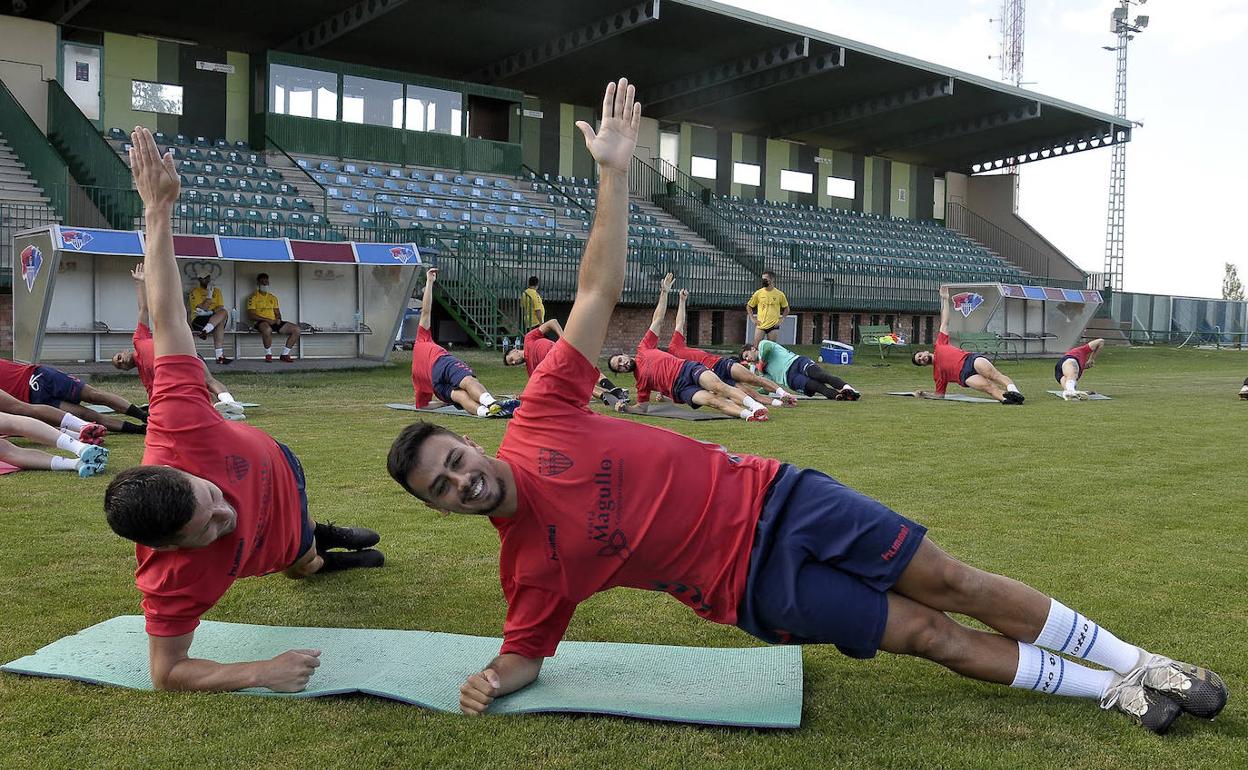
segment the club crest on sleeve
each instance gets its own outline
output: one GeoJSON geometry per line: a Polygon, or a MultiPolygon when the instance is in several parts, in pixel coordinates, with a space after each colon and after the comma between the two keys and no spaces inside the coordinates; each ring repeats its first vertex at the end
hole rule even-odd
{"type": "Polygon", "coordinates": [[[962,313],[963,317],[967,317],[982,305],[984,301],[984,297],[978,293],[970,292],[963,292],[953,296],[951,299],[954,309],[962,313]]]}
{"type": "Polygon", "coordinates": [[[21,273],[29,292],[33,292],[33,285],[38,276],[40,270],[43,263],[43,259],[41,251],[35,245],[31,245],[24,248],[20,255],[21,273]]]}
{"type": "Polygon", "coordinates": [[[573,465],[573,461],[565,454],[555,449],[540,449],[538,457],[538,471],[541,476],[557,476],[569,470],[573,465]]]}
{"type": "Polygon", "coordinates": [[[250,469],[250,462],[246,459],[237,455],[229,455],[225,458],[227,475],[235,483],[241,482],[248,474],[250,469]]]}

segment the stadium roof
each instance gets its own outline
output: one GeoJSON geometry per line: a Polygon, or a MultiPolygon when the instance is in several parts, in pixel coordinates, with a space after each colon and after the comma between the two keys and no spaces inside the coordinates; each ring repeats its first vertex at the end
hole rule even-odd
{"type": "Polygon", "coordinates": [[[110,0],[29,0],[26,15],[88,29],[166,37],[252,53],[273,49],[518,89],[548,99],[587,105],[598,103],[603,82],[622,74],[637,84],[647,115],[663,120],[687,121],[750,134],[801,141],[951,170],[973,172],[1077,152],[1130,139],[1130,121],[833,35],[705,0],[524,0],[316,0],[258,3],[253,0],[218,0],[202,9],[181,3],[110,0]]]}

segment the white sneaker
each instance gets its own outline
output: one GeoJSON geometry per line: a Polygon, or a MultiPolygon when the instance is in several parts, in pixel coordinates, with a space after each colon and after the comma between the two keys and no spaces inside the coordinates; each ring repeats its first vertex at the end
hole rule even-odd
{"type": "Polygon", "coordinates": [[[238,402],[223,402],[219,401],[214,404],[214,408],[225,418],[231,420],[240,420],[245,419],[244,413],[244,409],[238,402]]]}
{"type": "Polygon", "coordinates": [[[1248,400],[1248,385],[1244,385],[1239,392],[1239,397],[1242,399],[1248,400]]]}

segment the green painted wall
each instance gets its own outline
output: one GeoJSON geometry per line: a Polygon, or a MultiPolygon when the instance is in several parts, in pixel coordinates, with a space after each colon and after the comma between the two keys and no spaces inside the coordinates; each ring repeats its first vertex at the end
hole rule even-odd
{"type": "Polygon", "coordinates": [[[226,75],[226,103],[227,107],[226,126],[226,139],[231,142],[248,139],[250,96],[250,57],[245,53],[227,52],[227,63],[234,66],[236,72],[226,75]]]}
{"type": "Polygon", "coordinates": [[[559,147],[558,174],[565,176],[573,176],[573,151],[574,141],[573,132],[579,135],[579,131],[574,128],[574,105],[560,103],[559,108],[559,147]]]}
{"type": "Polygon", "coordinates": [[[156,113],[136,112],[131,109],[132,80],[156,81],[158,77],[157,64],[157,41],[129,36],[104,33],[104,61],[102,70],[104,75],[104,128],[121,127],[125,129],[141,126],[154,130],[158,128],[156,113]]]}
{"type": "Polygon", "coordinates": [[[912,165],[899,162],[892,162],[891,167],[890,202],[888,211],[892,217],[912,218],[914,186],[912,182],[912,165]]]}
{"type": "Polygon", "coordinates": [[[786,202],[790,200],[789,193],[780,188],[780,170],[791,168],[791,144],[783,141],[767,139],[765,149],[765,172],[763,198],[773,201],[786,202]]]}

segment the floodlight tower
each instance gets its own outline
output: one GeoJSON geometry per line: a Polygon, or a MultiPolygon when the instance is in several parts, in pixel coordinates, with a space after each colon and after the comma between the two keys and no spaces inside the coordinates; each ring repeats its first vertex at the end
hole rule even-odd
{"type": "MultiPolygon", "coordinates": [[[[1116,142],[1112,148],[1109,195],[1106,231],[1104,278],[1105,286],[1114,291],[1122,291],[1123,285],[1125,218],[1126,143],[1116,142]]],[[[1149,19],[1148,15],[1137,15],[1133,22],[1128,20],[1130,5],[1144,5],[1147,0],[1118,0],[1119,6],[1111,12],[1111,32],[1117,36],[1117,46],[1102,46],[1106,50],[1117,53],[1117,64],[1115,98],[1115,116],[1126,118],[1128,43],[1148,26],[1149,19]]]]}
{"type": "MultiPolygon", "coordinates": [[[[1001,15],[1001,49],[999,59],[1002,80],[1017,87],[1023,83],[1023,69],[1025,0],[1003,0],[1001,15]]],[[[1008,166],[1008,173],[1017,175],[1019,170],[1012,160],[1008,166]]]]}

